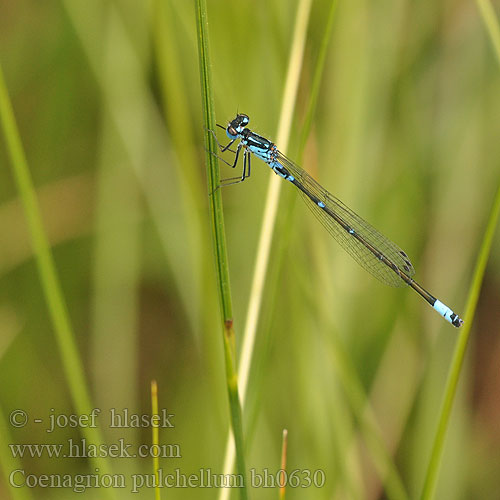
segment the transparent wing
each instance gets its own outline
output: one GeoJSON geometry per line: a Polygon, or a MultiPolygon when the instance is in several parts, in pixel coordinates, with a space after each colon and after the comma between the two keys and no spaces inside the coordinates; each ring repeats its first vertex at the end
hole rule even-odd
{"type": "Polygon", "coordinates": [[[378,253],[383,255],[393,266],[388,265],[379,258],[366,246],[358,239],[351,234],[336,220],[309,198],[305,193],[301,191],[302,196],[307,205],[317,218],[335,239],[361,266],[382,282],[392,287],[401,287],[407,284],[393,267],[394,266],[411,278],[416,273],[408,257],[404,251],[346,206],[341,201],[326,190],[305,171],[279,152],[276,159],[293,176],[301,183],[305,190],[324,203],[326,207],[354,231],[378,253]]]}

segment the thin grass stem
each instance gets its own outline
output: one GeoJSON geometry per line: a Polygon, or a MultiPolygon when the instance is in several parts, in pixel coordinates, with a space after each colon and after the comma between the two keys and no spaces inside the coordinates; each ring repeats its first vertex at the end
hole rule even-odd
{"type": "Polygon", "coordinates": [[[246,500],[248,496],[246,485],[246,473],[241,410],[238,392],[238,384],[232,310],[231,289],[230,285],[221,191],[218,187],[220,178],[218,162],[216,156],[217,148],[214,136],[209,132],[216,129],[209,49],[207,10],[205,0],[196,0],[196,8],[199,58],[202,98],[202,105],[205,130],[205,137],[210,218],[212,231],[212,237],[216,269],[216,278],[218,286],[222,318],[224,351],[227,385],[233,434],[235,442],[237,469],[243,483],[239,490],[241,499],[246,500]]]}
{"type": "MultiPolygon", "coordinates": [[[[437,430],[434,439],[430,458],[427,469],[421,496],[421,500],[427,500],[433,498],[435,491],[443,450],[445,437],[461,371],[479,295],[488,259],[490,254],[494,233],[497,226],[500,212],[500,187],[499,185],[490,214],[475,267],[467,301],[464,324],[461,330],[453,356],[449,372],[439,418],[437,430]]],[[[478,6],[489,35],[499,64],[500,64],[500,27],[491,3],[487,0],[477,0],[478,6]]]]}
{"type": "Polygon", "coordinates": [[[281,458],[280,473],[279,496],[279,500],[285,500],[286,494],[286,479],[287,475],[286,474],[287,459],[288,437],[288,433],[287,429],[284,429],[282,435],[282,449],[281,458]]]}
{"type": "Polygon", "coordinates": [[[477,0],[477,4],[491,40],[492,45],[499,64],[500,64],[500,26],[493,7],[489,0],[477,0]]]}
{"type": "MultiPolygon", "coordinates": [[[[161,500],[161,492],[159,482],[159,458],[158,454],[154,454],[153,459],[153,469],[155,477],[155,500],[161,500]]],[[[156,380],[151,380],[151,396],[152,412],[152,416],[158,415],[158,388],[156,380]]],[[[152,444],[154,449],[159,450],[159,427],[158,423],[153,423],[152,428],[152,444]]]]}
{"type": "Polygon", "coordinates": [[[317,107],[317,101],[322,80],[325,64],[328,46],[330,41],[336,16],[335,15],[337,10],[338,0],[333,0],[330,7],[325,30],[321,43],[317,59],[312,82],[310,95],[305,118],[301,130],[301,135],[299,139],[299,145],[298,154],[299,158],[302,156],[306,142],[312,127],[313,118],[317,107]]]}
{"type": "Polygon", "coordinates": [[[433,498],[442,456],[445,438],[461,371],[475,313],[481,287],[493,240],[494,233],[498,223],[500,212],[500,185],[499,187],[490,214],[473,275],[464,316],[464,324],[460,332],[451,363],[440,413],[436,434],[434,438],[432,450],[426,473],[421,499],[426,500],[433,498]]]}
{"type": "MultiPolygon", "coordinates": [[[[268,188],[261,228],[246,319],[239,367],[241,395],[241,405],[244,407],[252,358],[254,351],[257,326],[260,314],[265,278],[267,271],[271,246],[275,225],[281,187],[280,179],[276,176],[272,176],[268,188]]],[[[305,46],[308,22],[311,8],[311,0],[301,0],[298,7],[287,73],[282,101],[277,137],[277,143],[282,151],[286,152],[302,64],[305,46]]],[[[224,466],[224,472],[227,473],[232,470],[234,459],[234,449],[228,436],[224,466]]],[[[229,489],[221,489],[219,499],[223,500],[228,498],[229,489]]]]}
{"type": "MultiPolygon", "coordinates": [[[[83,369],[83,365],[77,349],[74,335],[50,247],[43,224],[35,190],[15,119],[13,109],[8,94],[2,69],[0,66],[0,118],[12,169],[19,193],[24,209],[43,292],[54,329],[64,371],[75,410],[79,415],[90,414],[92,407],[83,369]]],[[[80,430],[88,442],[97,444],[102,443],[100,430],[96,427],[84,427],[80,430]]],[[[103,474],[109,473],[110,468],[106,460],[102,457],[90,458],[91,464],[103,474]]],[[[110,498],[116,498],[113,490],[105,488],[103,494],[110,498]]]]}

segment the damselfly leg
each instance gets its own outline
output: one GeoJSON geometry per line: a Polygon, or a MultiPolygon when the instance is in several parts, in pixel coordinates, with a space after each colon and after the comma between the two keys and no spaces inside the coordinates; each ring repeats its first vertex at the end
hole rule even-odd
{"type": "MultiPolygon", "coordinates": [[[[237,166],[241,150],[243,149],[243,168],[241,176],[231,177],[232,178],[221,179],[220,184],[215,189],[212,194],[220,187],[225,187],[243,182],[246,178],[250,177],[251,169],[251,164],[250,153],[246,150],[241,142],[238,145],[236,151],[229,148],[236,140],[231,140],[226,146],[222,145],[218,140],[214,131],[212,130],[208,130],[212,134],[221,152],[230,152],[235,154],[234,161],[231,163],[224,158],[213,152],[210,153],[227,165],[234,169],[237,166]]],[[[217,124],[217,126],[225,128],[218,124],[217,124]]]]}

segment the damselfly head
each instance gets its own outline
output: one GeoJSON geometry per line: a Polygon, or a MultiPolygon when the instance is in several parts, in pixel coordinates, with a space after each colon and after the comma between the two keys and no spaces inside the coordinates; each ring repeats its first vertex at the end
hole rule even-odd
{"type": "Polygon", "coordinates": [[[226,132],[230,139],[236,139],[240,133],[241,134],[243,130],[249,122],[249,117],[244,114],[238,114],[228,125],[226,132]]]}
{"type": "Polygon", "coordinates": [[[240,123],[240,127],[246,127],[246,124],[247,126],[249,122],[249,118],[248,115],[244,114],[238,114],[234,121],[238,121],[240,123]]]}

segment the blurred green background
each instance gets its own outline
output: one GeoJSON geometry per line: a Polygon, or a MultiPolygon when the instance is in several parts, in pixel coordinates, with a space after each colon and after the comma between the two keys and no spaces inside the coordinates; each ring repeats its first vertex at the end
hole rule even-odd
{"type": "MultiPolygon", "coordinates": [[[[218,302],[209,224],[194,2],[183,0],[42,2],[33,0],[3,0],[0,6],[0,58],[85,371],[94,406],[150,413],[149,383],[158,380],[160,405],[175,415],[175,428],[161,431],[160,441],[179,444],[183,457],[161,460],[163,470],[196,473],[201,468],[222,473],[229,419],[218,302]]],[[[417,271],[416,279],[458,313],[463,313],[474,266],[500,178],[500,70],[476,4],[461,0],[428,1],[339,1],[312,129],[301,162],[321,183],[407,251],[417,271]]],[[[387,447],[410,499],[420,494],[457,333],[411,290],[386,288],[349,259],[286,185],[282,197],[266,282],[244,417],[248,467],[275,472],[280,466],[282,428],[289,430],[288,469],[323,469],[327,480],[324,488],[288,489],[289,499],[386,498],[361,422],[365,403],[354,388],[363,387],[387,447]]],[[[74,411],[33,254],[23,212],[2,137],[0,141],[0,380],[3,420],[18,407],[34,418],[74,411]]],[[[495,236],[447,438],[436,498],[457,499],[497,498],[500,487],[500,339],[500,240],[495,236]]],[[[251,115],[250,127],[272,140],[276,133],[297,6],[295,1],[208,2],[213,79],[218,122],[225,125],[239,111],[251,115]]],[[[269,175],[268,166],[254,159],[249,181],[223,190],[237,348],[241,344],[269,175]]],[[[312,7],[288,156],[299,160],[298,144],[330,1],[315,0],[312,7]]],[[[13,463],[3,463],[0,498],[106,498],[95,488],[78,494],[68,489],[14,489],[7,486],[13,463]]],[[[89,474],[94,470],[86,459],[24,458],[18,462],[29,474],[89,474]]],[[[77,429],[67,428],[50,433],[32,422],[21,430],[8,426],[6,443],[61,443],[82,438],[77,429]]],[[[109,429],[101,420],[105,442],[150,443],[150,429],[109,429]]],[[[113,472],[151,473],[150,458],[112,460],[113,472]]],[[[162,498],[219,498],[217,489],[163,489],[162,498]]],[[[133,495],[126,487],[117,498],[155,498],[152,488],[133,495]]],[[[279,498],[276,488],[250,491],[252,498],[279,498]]],[[[234,176],[232,169],[222,167],[222,178],[234,176]]]]}

